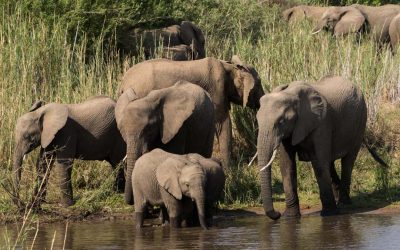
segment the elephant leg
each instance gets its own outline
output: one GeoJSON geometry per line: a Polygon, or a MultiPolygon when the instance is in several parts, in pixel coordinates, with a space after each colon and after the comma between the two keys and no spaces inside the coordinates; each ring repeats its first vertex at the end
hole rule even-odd
{"type": "Polygon", "coordinates": [[[34,193],[32,199],[32,203],[33,207],[39,209],[42,202],[46,197],[47,186],[48,180],[53,163],[54,163],[55,155],[54,153],[45,151],[42,147],[40,151],[36,166],[37,170],[37,181],[34,189],[34,193]]]}
{"type": "Polygon", "coordinates": [[[300,212],[299,201],[297,191],[297,174],[295,154],[295,149],[290,145],[290,141],[282,141],[282,147],[280,147],[280,168],[283,181],[283,185],[285,193],[286,211],[285,209],[284,215],[288,217],[297,217],[301,215],[300,212]]]}
{"type": "Polygon", "coordinates": [[[337,202],[339,201],[339,194],[340,180],[337,173],[335,168],[335,164],[333,160],[331,163],[330,170],[330,172],[332,180],[332,188],[334,195],[336,203],[337,202]]]}
{"type": "Polygon", "coordinates": [[[67,207],[68,206],[73,205],[73,194],[71,177],[72,171],[72,167],[73,159],[69,158],[57,158],[57,160],[56,164],[58,168],[60,176],[59,175],[60,181],[61,197],[61,201],[62,205],[67,207]]]}
{"type": "Polygon", "coordinates": [[[135,207],[135,213],[136,227],[137,229],[142,228],[144,223],[145,213],[147,209],[147,205],[143,198],[138,195],[138,196],[134,205],[135,207]]]}
{"type": "Polygon", "coordinates": [[[160,213],[159,218],[161,222],[161,224],[169,224],[169,216],[167,210],[165,206],[160,206],[160,213]]]}
{"type": "Polygon", "coordinates": [[[341,184],[339,190],[339,204],[345,204],[343,205],[351,204],[350,194],[350,190],[351,178],[353,168],[356,158],[357,154],[356,153],[347,154],[347,155],[341,159],[342,170],[341,177],[341,184]]]}
{"type": "Polygon", "coordinates": [[[181,202],[177,200],[169,194],[166,194],[166,192],[162,192],[161,195],[168,213],[169,217],[169,219],[170,227],[174,228],[178,228],[181,226],[182,206],[181,202]]]}
{"type": "Polygon", "coordinates": [[[231,122],[228,111],[226,115],[226,116],[222,122],[221,127],[221,129],[218,136],[218,139],[220,151],[222,162],[222,164],[225,170],[229,168],[230,164],[231,149],[232,139],[232,129],[231,122]]]}
{"type": "Polygon", "coordinates": [[[329,169],[330,169],[330,162],[318,159],[313,161],[312,164],[319,188],[320,192],[320,198],[322,203],[322,207],[321,216],[326,216],[338,214],[339,212],[336,205],[332,188],[332,181],[329,169]]]}

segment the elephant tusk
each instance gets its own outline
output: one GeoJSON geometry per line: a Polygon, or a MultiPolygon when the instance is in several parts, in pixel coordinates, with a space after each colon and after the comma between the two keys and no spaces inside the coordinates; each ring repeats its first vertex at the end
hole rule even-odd
{"type": "Polygon", "coordinates": [[[322,29],[319,29],[319,30],[312,32],[312,35],[319,33],[322,29]]]}
{"type": "Polygon", "coordinates": [[[126,162],[127,156],[126,154],[122,161],[125,162],[126,162]]]}
{"type": "Polygon", "coordinates": [[[275,158],[276,156],[277,150],[276,148],[273,152],[273,154],[270,160],[267,164],[267,165],[260,169],[260,172],[264,170],[271,165],[275,158]]]}
{"type": "Polygon", "coordinates": [[[258,154],[258,152],[256,152],[254,156],[252,158],[248,165],[248,167],[252,165],[252,164],[256,158],[258,154]]]}
{"type": "Polygon", "coordinates": [[[24,154],[23,156],[23,160],[24,162],[26,158],[26,154],[24,154]]]}

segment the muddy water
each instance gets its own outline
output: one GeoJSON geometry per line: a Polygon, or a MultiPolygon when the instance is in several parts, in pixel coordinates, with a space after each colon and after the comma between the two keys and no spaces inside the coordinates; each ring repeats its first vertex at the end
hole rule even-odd
{"type": "MultiPolygon", "coordinates": [[[[199,249],[324,249],[328,248],[335,249],[353,248],[358,249],[400,249],[400,215],[346,215],[323,218],[316,215],[304,216],[299,220],[288,220],[284,219],[274,222],[262,216],[254,216],[242,218],[229,217],[217,218],[215,226],[208,231],[204,231],[199,228],[185,228],[172,230],[167,227],[156,227],[148,226],[140,231],[136,231],[133,221],[120,220],[99,222],[93,222],[69,223],[67,232],[65,232],[65,223],[42,225],[34,242],[34,249],[50,249],[54,238],[54,249],[62,249],[65,240],[65,249],[199,249]]],[[[24,249],[31,246],[35,231],[33,229],[27,236],[25,244],[19,247],[24,249]]],[[[4,238],[6,227],[0,227],[0,246],[5,246],[4,238]]],[[[15,236],[15,227],[10,225],[7,229],[10,240],[15,236]]]]}

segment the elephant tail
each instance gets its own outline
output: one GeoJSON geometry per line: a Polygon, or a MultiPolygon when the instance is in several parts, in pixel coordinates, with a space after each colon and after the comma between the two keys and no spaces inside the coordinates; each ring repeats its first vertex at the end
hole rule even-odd
{"type": "Polygon", "coordinates": [[[373,147],[369,146],[365,140],[364,139],[364,144],[374,159],[376,161],[382,166],[387,168],[389,167],[385,161],[379,156],[373,147]]]}

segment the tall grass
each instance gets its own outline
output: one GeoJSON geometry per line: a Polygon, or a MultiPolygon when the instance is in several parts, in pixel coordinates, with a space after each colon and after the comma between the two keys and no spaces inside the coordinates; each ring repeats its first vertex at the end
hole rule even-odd
{"type": "MultiPolygon", "coordinates": [[[[386,105],[395,105],[399,100],[400,68],[400,55],[392,56],[388,49],[378,52],[375,44],[366,35],[359,40],[355,35],[336,40],[326,33],[311,36],[312,24],[307,22],[295,25],[289,25],[281,20],[279,6],[259,5],[253,0],[237,1],[233,4],[228,1],[221,1],[218,7],[204,11],[204,17],[196,21],[206,34],[207,55],[227,60],[234,54],[240,55],[241,59],[256,68],[262,80],[265,90],[296,80],[314,81],[328,74],[344,75],[361,87],[367,100],[369,113],[368,136],[371,142],[376,142],[387,159],[391,159],[391,169],[380,171],[368,154],[362,151],[355,167],[352,189],[354,194],[372,193],[376,190],[392,190],[399,183],[400,175],[397,148],[390,143],[397,134],[389,131],[395,127],[396,112],[385,109],[386,105]],[[385,121],[389,112],[394,118],[389,122],[385,121]]],[[[49,25],[37,18],[16,9],[12,14],[3,11],[1,15],[0,30],[0,131],[0,184],[6,185],[10,181],[13,149],[14,128],[17,117],[27,111],[34,101],[41,99],[48,102],[74,103],[83,101],[90,96],[104,94],[115,98],[117,89],[123,74],[132,64],[144,60],[141,55],[134,58],[121,58],[114,49],[105,50],[102,36],[94,40],[94,53],[89,58],[86,53],[88,49],[86,38],[78,42],[68,43],[68,28],[60,21],[49,25]]],[[[256,166],[246,166],[256,149],[257,125],[255,121],[255,112],[245,108],[234,106],[231,113],[234,124],[234,164],[227,175],[224,204],[260,204],[260,193],[256,166]]],[[[126,209],[121,196],[114,193],[106,183],[112,179],[112,171],[106,163],[75,161],[73,173],[74,192],[78,203],[72,208],[87,213],[105,210],[126,209]]],[[[318,198],[315,178],[309,164],[303,163],[298,166],[300,193],[318,198]]],[[[29,199],[35,176],[36,151],[25,160],[21,190],[23,199],[29,199]]],[[[16,209],[0,186],[0,217],[11,217],[16,209]]],[[[56,175],[52,174],[50,180],[47,210],[51,211],[59,197],[56,175]]],[[[278,196],[282,194],[279,169],[274,166],[274,188],[278,196]]],[[[390,195],[392,201],[397,199],[395,195],[390,195]]]]}

